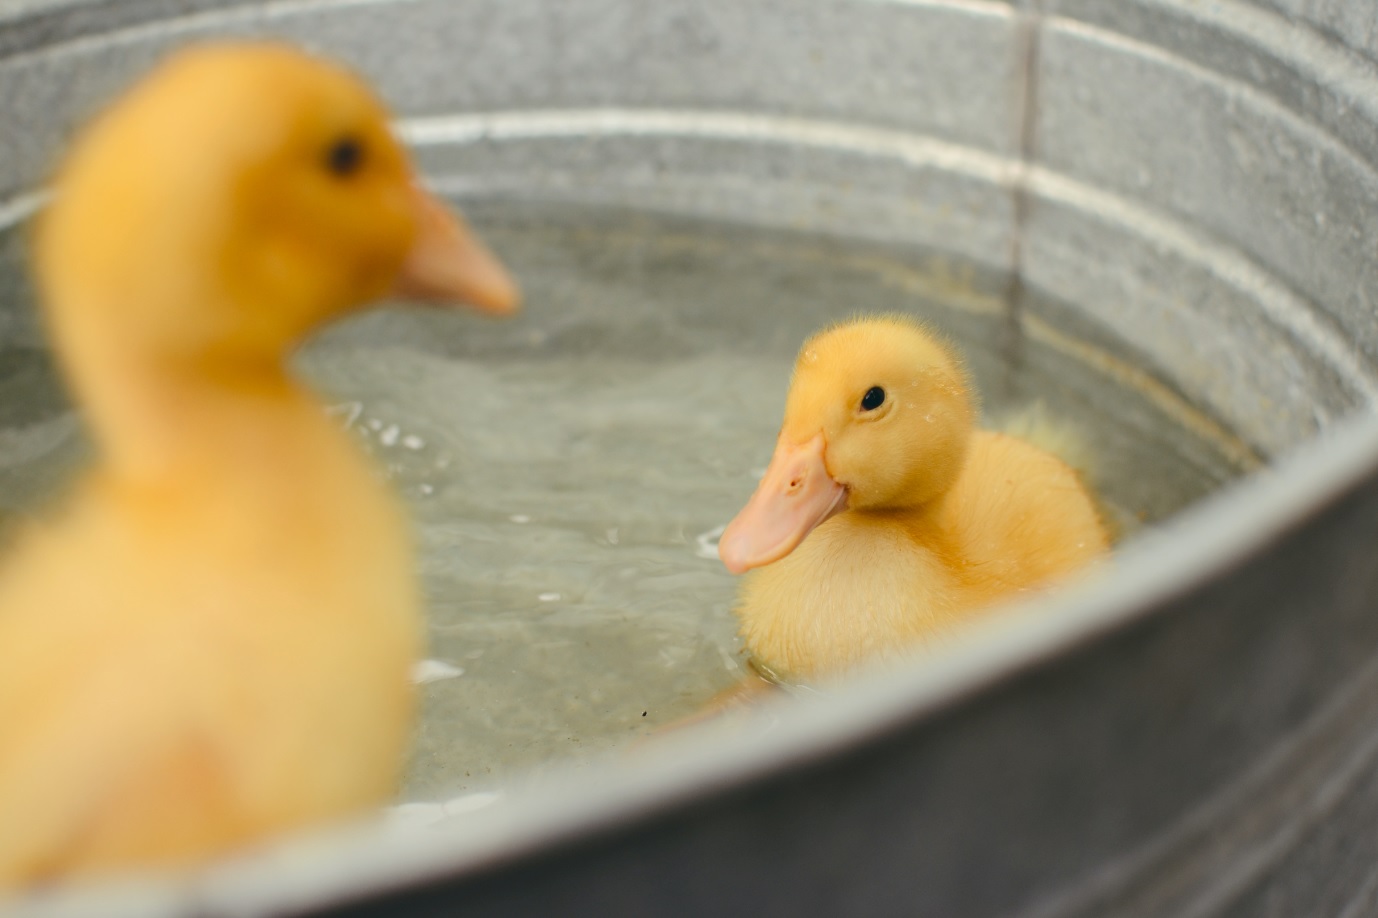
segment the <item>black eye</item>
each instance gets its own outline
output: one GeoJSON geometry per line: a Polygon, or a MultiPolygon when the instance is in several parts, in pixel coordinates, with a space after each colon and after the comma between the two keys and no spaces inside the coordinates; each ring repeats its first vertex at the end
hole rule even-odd
{"type": "Polygon", "coordinates": [[[326,154],[326,164],[329,170],[337,176],[346,177],[351,175],[358,171],[364,160],[364,148],[362,142],[357,138],[348,136],[339,139],[332,144],[326,154]]]}
{"type": "Polygon", "coordinates": [[[884,403],[886,395],[885,390],[878,385],[869,389],[864,395],[861,402],[861,408],[865,411],[871,411],[879,407],[884,403]]]}

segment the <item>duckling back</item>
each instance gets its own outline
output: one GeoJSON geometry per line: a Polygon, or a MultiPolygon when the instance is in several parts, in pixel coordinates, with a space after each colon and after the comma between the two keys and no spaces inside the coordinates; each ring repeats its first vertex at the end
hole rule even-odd
{"type": "Polygon", "coordinates": [[[1105,526],[1079,474],[1060,458],[1016,436],[982,430],[973,432],[971,449],[963,472],[938,509],[939,525],[950,534],[954,572],[959,575],[965,604],[982,604],[1032,590],[1079,570],[1108,551],[1110,540],[1105,526]]]}

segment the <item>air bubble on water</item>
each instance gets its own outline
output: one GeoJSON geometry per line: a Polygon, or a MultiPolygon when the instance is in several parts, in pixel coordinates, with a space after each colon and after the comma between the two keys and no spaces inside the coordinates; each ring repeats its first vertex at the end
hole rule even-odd
{"type": "Polygon", "coordinates": [[[501,791],[490,791],[473,793],[449,799],[442,804],[446,816],[453,816],[468,813],[490,806],[500,801],[504,795],[501,791]]]}
{"type": "Polygon", "coordinates": [[[328,406],[325,410],[328,416],[342,419],[342,426],[349,429],[357,422],[363,411],[363,404],[359,401],[350,401],[334,405],[328,406]]]}
{"type": "Polygon", "coordinates": [[[701,558],[713,560],[719,560],[718,541],[727,526],[723,523],[705,532],[695,536],[695,555],[701,558]]]}
{"type": "Polygon", "coordinates": [[[487,791],[463,795],[439,802],[408,802],[385,808],[384,814],[386,828],[403,832],[429,828],[438,824],[450,817],[461,816],[490,806],[500,801],[504,796],[501,791],[487,791]]]}
{"type": "Polygon", "coordinates": [[[446,815],[444,803],[418,802],[410,802],[388,807],[383,811],[387,828],[401,831],[425,828],[436,824],[444,819],[446,815]]]}
{"type": "Polygon", "coordinates": [[[465,673],[463,669],[436,659],[425,659],[415,664],[412,669],[411,677],[414,684],[420,685],[459,677],[465,673]]]}

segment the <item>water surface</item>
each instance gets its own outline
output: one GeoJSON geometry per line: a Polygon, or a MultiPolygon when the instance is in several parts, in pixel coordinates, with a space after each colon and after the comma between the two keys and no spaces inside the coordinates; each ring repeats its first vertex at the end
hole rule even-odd
{"type": "MultiPolygon", "coordinates": [[[[864,312],[903,311],[923,316],[965,351],[993,419],[1040,403],[1048,414],[1077,428],[1090,448],[1092,476],[1110,514],[1125,533],[1165,517],[1236,476],[1256,462],[1246,447],[1149,376],[1035,323],[1011,364],[998,279],[925,253],[895,251],[833,239],[633,214],[508,204],[468,207],[492,245],[522,278],[529,302],[521,318],[504,322],[417,308],[368,314],[329,331],[299,356],[299,365],[409,503],[419,532],[421,574],[429,600],[430,658],[422,721],[404,798],[423,801],[494,789],[516,773],[607,754],[688,713],[742,676],[743,663],[730,610],[734,584],[712,552],[715,534],[747,498],[770,455],[793,357],[802,340],[823,324],[864,312]]],[[[20,514],[54,491],[85,458],[81,435],[29,324],[10,318],[12,347],[0,353],[0,513],[20,514]]],[[[28,292],[10,277],[0,291],[22,307],[28,292]]],[[[11,267],[18,247],[10,237],[0,247],[11,267]]]]}

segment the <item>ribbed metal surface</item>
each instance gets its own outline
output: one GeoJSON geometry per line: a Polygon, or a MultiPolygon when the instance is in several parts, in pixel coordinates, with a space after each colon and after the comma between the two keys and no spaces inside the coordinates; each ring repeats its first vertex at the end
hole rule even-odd
{"type": "MultiPolygon", "coordinates": [[[[919,246],[1008,273],[1009,360],[1019,361],[1023,336],[1043,329],[1149,372],[1268,458],[1301,453],[1127,549],[1115,574],[1027,617],[979,631],[907,672],[780,715],[778,729],[761,739],[715,734],[589,774],[416,844],[365,834],[333,841],[318,858],[270,857],[216,871],[187,885],[126,893],[101,908],[219,911],[325,909],[341,897],[364,899],[350,914],[607,914],[1256,915],[1368,915],[1378,910],[1378,616],[1372,615],[1378,545],[1378,313],[1378,9],[1365,1],[955,0],[736,0],[647,4],[631,0],[288,0],[276,3],[0,1],[0,223],[28,213],[48,163],[73,125],[169,47],[204,35],[280,34],[351,61],[380,84],[432,179],[458,195],[629,206],[919,246]]],[[[6,341],[33,339],[27,318],[0,314],[6,341]]],[[[0,299],[23,299],[7,246],[0,299]]]]}

